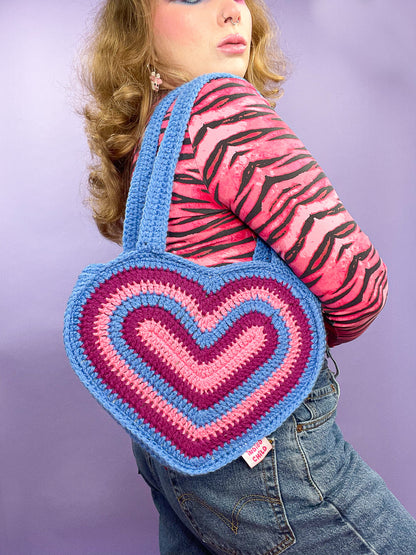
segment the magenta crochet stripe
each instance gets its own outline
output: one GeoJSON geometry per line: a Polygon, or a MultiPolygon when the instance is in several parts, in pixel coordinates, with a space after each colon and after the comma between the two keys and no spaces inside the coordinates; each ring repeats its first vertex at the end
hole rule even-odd
{"type": "Polygon", "coordinates": [[[341,202],[327,177],[300,140],[250,84],[238,79],[223,78],[208,83],[202,88],[194,105],[176,171],[169,220],[167,250],[205,266],[218,266],[252,259],[257,234],[263,238],[287,263],[321,301],[329,335],[329,343],[333,345],[354,339],[366,329],[383,307],[387,293],[386,268],[367,236],[362,232],[341,202]]]}
{"type": "MultiPolygon", "coordinates": [[[[117,308],[125,305],[128,311],[121,324],[121,334],[132,351],[140,349],[141,358],[154,369],[154,383],[161,392],[171,385],[200,410],[212,407],[223,400],[225,392],[231,383],[236,390],[245,384],[246,380],[273,356],[278,347],[278,333],[268,316],[242,313],[232,327],[209,348],[202,351],[188,331],[176,323],[175,332],[168,334],[176,319],[161,307],[133,307],[129,300],[140,291],[158,290],[162,286],[170,283],[170,289],[166,289],[166,296],[170,301],[175,294],[181,296],[181,287],[186,280],[198,300],[198,307],[189,307],[195,317],[218,313],[217,322],[228,318],[244,301],[245,287],[259,284],[259,278],[245,278],[239,282],[242,296],[238,304],[226,297],[238,299],[239,291],[235,292],[235,285],[225,284],[219,291],[206,295],[201,286],[174,272],[170,274],[153,269],[143,270],[134,269],[121,272],[106,281],[86,302],[79,325],[79,331],[84,343],[84,351],[103,383],[111,390],[116,390],[143,421],[166,437],[173,437],[177,448],[187,457],[203,456],[246,433],[252,423],[261,419],[293,389],[302,375],[308,362],[312,339],[311,335],[302,342],[294,335],[291,340],[294,353],[282,361],[266,382],[242,396],[237,406],[226,406],[224,413],[217,411],[215,420],[200,429],[201,434],[197,441],[188,426],[195,428],[167,399],[152,390],[152,384],[136,377],[134,371],[111,345],[109,326],[113,318],[119,319],[117,308]],[[195,363],[190,369],[175,362],[168,359],[178,353],[185,359],[190,356],[195,363]],[[228,361],[229,368],[224,368],[220,360],[228,343],[236,347],[228,361]],[[157,328],[157,333],[150,341],[142,338],[142,326],[149,326],[150,331],[157,328]],[[246,333],[252,333],[253,349],[248,348],[244,337],[240,347],[238,341],[246,333]],[[132,287],[121,287],[121,274],[128,275],[132,287]],[[265,342],[266,347],[260,358],[255,353],[265,342]],[[281,388],[275,387],[283,376],[288,377],[281,388]],[[225,378],[218,381],[219,372],[225,378]],[[163,331],[167,336],[158,338],[163,331]],[[170,349],[171,341],[177,343],[170,349]]],[[[273,304],[276,287],[284,305],[289,303],[291,313],[281,310],[280,320],[308,329],[309,324],[297,300],[288,293],[285,288],[267,279],[261,279],[263,295],[273,304]]],[[[212,321],[209,327],[216,331],[212,321]]]]}
{"type": "MultiPolygon", "coordinates": [[[[94,297],[95,302],[103,303],[107,300],[108,296],[113,294],[115,288],[123,286],[123,273],[128,273],[131,289],[136,284],[141,283],[141,292],[151,292],[157,288],[158,292],[165,284],[169,289],[169,294],[173,295],[175,291],[186,291],[186,295],[183,299],[184,305],[188,308],[191,301],[198,307],[202,317],[214,312],[218,307],[237,294],[234,280],[224,283],[221,288],[213,293],[207,295],[203,287],[197,282],[178,274],[168,276],[167,271],[154,268],[139,269],[131,268],[112,277],[110,281],[102,284],[94,297]],[[205,296],[202,307],[200,300],[205,296]]],[[[245,292],[257,286],[259,295],[261,290],[271,292],[276,291],[279,295],[285,291],[284,287],[268,277],[241,277],[238,282],[240,294],[246,299],[245,292]]]]}
{"type": "Polygon", "coordinates": [[[153,341],[150,345],[139,335],[137,331],[141,322],[148,321],[160,322],[167,329],[174,327],[174,317],[162,309],[155,307],[146,307],[133,312],[125,319],[123,336],[128,344],[139,354],[143,360],[151,366],[158,369],[158,374],[165,380],[168,385],[172,386],[191,403],[200,410],[210,408],[223,399],[227,392],[238,387],[269,359],[277,348],[278,344],[276,331],[270,322],[270,318],[257,314],[244,316],[210,348],[200,348],[195,341],[183,327],[176,332],[175,341],[186,356],[190,354],[195,362],[191,368],[187,368],[191,378],[195,378],[190,382],[183,378],[180,366],[185,356],[178,356],[172,347],[171,362],[161,359],[160,351],[164,342],[153,335],[153,341]],[[228,361],[232,370],[226,380],[223,375],[227,370],[220,361],[215,364],[215,359],[219,359],[226,346],[234,344],[241,352],[235,352],[235,356],[239,355],[243,360],[241,364],[235,365],[228,361]],[[265,343],[260,352],[250,352],[250,346],[244,339],[244,331],[256,326],[254,339],[260,339],[256,351],[265,343]],[[201,385],[198,389],[192,382],[201,372],[201,366],[209,368],[211,379],[200,379],[201,385]],[[242,352],[246,357],[241,357],[242,352]]]}

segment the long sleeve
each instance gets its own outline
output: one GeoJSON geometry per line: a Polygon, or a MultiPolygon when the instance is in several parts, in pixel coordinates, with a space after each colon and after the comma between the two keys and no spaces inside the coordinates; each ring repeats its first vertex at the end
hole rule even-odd
{"type": "Polygon", "coordinates": [[[342,204],[326,175],[300,141],[252,85],[239,79],[219,79],[205,85],[195,103],[188,128],[190,144],[183,145],[191,151],[202,181],[199,188],[204,196],[210,196],[222,218],[229,212],[254,234],[259,236],[271,246],[321,301],[327,329],[328,343],[332,346],[355,339],[367,328],[381,310],[385,302],[387,293],[387,277],[386,268],[375,248],[342,204]]]}

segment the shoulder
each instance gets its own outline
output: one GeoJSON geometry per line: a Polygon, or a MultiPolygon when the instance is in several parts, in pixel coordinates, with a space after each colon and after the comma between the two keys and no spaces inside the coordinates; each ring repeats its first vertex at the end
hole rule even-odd
{"type": "Polygon", "coordinates": [[[251,83],[244,79],[236,77],[217,77],[209,81],[201,88],[196,99],[192,110],[192,114],[202,114],[206,112],[220,110],[224,107],[228,110],[236,110],[239,106],[254,105],[262,105],[267,106],[271,109],[270,104],[251,83]]]}
{"type": "Polygon", "coordinates": [[[188,130],[191,141],[194,146],[204,139],[208,138],[212,141],[217,142],[229,135],[245,131],[256,126],[269,128],[273,126],[272,120],[276,119],[277,115],[268,102],[252,84],[242,78],[234,77],[221,77],[215,78],[204,84],[197,96],[192,109],[188,125],[188,130]]]}

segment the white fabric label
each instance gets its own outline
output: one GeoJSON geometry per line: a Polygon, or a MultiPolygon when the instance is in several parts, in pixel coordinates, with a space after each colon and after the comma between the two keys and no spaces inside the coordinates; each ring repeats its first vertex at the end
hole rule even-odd
{"type": "Polygon", "coordinates": [[[262,438],[264,439],[258,441],[252,448],[245,452],[242,456],[249,466],[252,468],[262,461],[270,451],[273,447],[267,438],[262,438]]]}

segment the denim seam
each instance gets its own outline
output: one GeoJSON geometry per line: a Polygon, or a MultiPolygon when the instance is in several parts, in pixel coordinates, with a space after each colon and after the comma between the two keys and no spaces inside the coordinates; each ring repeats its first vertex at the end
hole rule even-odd
{"type": "MultiPolygon", "coordinates": [[[[273,445],[273,452],[272,450],[273,458],[272,468],[273,476],[273,481],[277,492],[280,496],[278,500],[282,511],[286,527],[286,529],[290,531],[291,535],[286,531],[281,528],[279,517],[281,516],[276,512],[274,504],[272,504],[272,509],[275,515],[279,528],[285,535],[284,539],[274,548],[263,555],[277,555],[283,552],[288,547],[294,544],[296,541],[293,531],[288,520],[283,501],[281,498],[280,487],[279,487],[276,455],[275,450],[274,440],[272,437],[271,441],[273,445]]],[[[264,482],[267,494],[270,495],[264,465],[262,465],[263,482],[264,482]]]]}
{"type": "Polygon", "coordinates": [[[323,424],[330,419],[337,409],[336,405],[335,408],[331,409],[331,411],[322,416],[318,418],[314,419],[304,422],[300,422],[299,425],[302,426],[302,431],[305,431],[312,430],[318,427],[323,424]]]}
{"type": "MultiPolygon", "coordinates": [[[[233,521],[229,520],[223,514],[216,511],[209,505],[193,494],[183,494],[177,499],[184,512],[187,516],[192,526],[204,543],[207,543],[216,548],[221,550],[225,553],[233,555],[239,552],[235,550],[229,550],[226,546],[218,544],[208,535],[201,532],[198,525],[193,519],[187,509],[183,504],[189,499],[197,500],[200,504],[210,511],[223,521],[232,532],[236,535],[239,527],[238,518],[239,514],[246,504],[252,501],[266,500],[270,502],[272,506],[276,503],[280,504],[280,501],[275,498],[261,495],[253,495],[244,501],[236,513],[233,512],[233,521]],[[237,525],[233,522],[235,519],[237,521],[237,525]],[[234,519],[234,514],[237,518],[234,519]]],[[[280,549],[281,543],[267,552],[263,555],[278,555],[286,549],[280,549]],[[279,548],[279,552],[275,550],[279,548]]],[[[292,546],[293,543],[287,544],[292,546]]]]}
{"type": "Polygon", "coordinates": [[[233,549],[231,550],[224,546],[218,544],[212,539],[210,535],[202,532],[198,524],[193,517],[192,514],[182,502],[181,499],[186,497],[195,498],[215,514],[222,520],[224,519],[223,515],[217,513],[205,503],[193,494],[186,494],[182,492],[178,485],[173,472],[168,469],[168,477],[173,489],[176,500],[180,510],[188,521],[191,528],[191,532],[195,534],[202,542],[208,544],[216,549],[220,550],[224,553],[230,555],[236,555],[237,551],[233,549]]]}
{"type": "Polygon", "coordinates": [[[223,521],[234,534],[238,533],[239,524],[238,519],[239,514],[245,505],[253,501],[266,501],[271,503],[272,505],[276,503],[280,505],[280,500],[272,497],[261,495],[253,495],[247,496],[243,503],[241,498],[236,505],[236,507],[241,504],[238,510],[234,509],[232,513],[232,520],[228,519],[226,516],[212,508],[210,505],[193,494],[182,494],[178,500],[184,510],[181,502],[185,502],[189,499],[195,500],[223,521]]]}
{"type": "Polygon", "coordinates": [[[297,431],[297,425],[296,418],[292,415],[294,422],[294,429],[296,442],[298,446],[299,450],[304,461],[305,466],[308,478],[311,484],[315,489],[319,496],[321,503],[324,499],[323,494],[318,486],[313,479],[310,470],[309,463],[307,459],[306,455],[300,442],[299,435],[297,431]]]}
{"type": "Polygon", "coordinates": [[[330,391],[328,388],[328,391],[319,395],[313,395],[312,397],[311,393],[305,400],[308,401],[312,401],[326,397],[336,393],[336,389],[334,385],[332,384],[328,387],[330,387],[330,391]]]}
{"type": "MultiPolygon", "coordinates": [[[[173,491],[177,504],[179,511],[174,511],[178,514],[179,518],[185,517],[189,524],[184,524],[189,528],[190,524],[190,531],[196,535],[203,543],[207,543],[197,524],[190,513],[183,507],[180,501],[180,497],[183,495],[177,485],[176,477],[174,475],[172,471],[168,467],[167,471],[167,475],[173,491]]],[[[228,555],[234,555],[231,551],[228,555]]]]}
{"type": "MultiPolygon", "coordinates": [[[[218,544],[208,535],[203,533],[200,529],[197,522],[193,519],[192,515],[182,503],[181,499],[188,497],[189,498],[196,498],[204,506],[209,510],[215,514],[222,520],[224,521],[225,517],[219,513],[213,510],[208,505],[198,498],[192,494],[183,494],[177,498],[179,504],[182,510],[188,519],[193,529],[197,534],[203,543],[207,543],[213,547],[231,555],[235,555],[236,551],[234,549],[230,550],[230,549],[224,546],[218,544]]],[[[228,526],[227,522],[224,523],[228,526]]]]}
{"type": "Polygon", "coordinates": [[[343,520],[347,525],[358,537],[371,552],[374,555],[381,555],[375,550],[371,544],[364,539],[358,531],[350,522],[335,504],[327,499],[325,499],[326,502],[332,506],[333,506],[343,520]]]}

